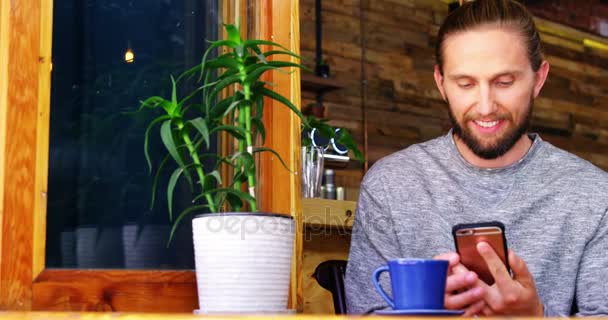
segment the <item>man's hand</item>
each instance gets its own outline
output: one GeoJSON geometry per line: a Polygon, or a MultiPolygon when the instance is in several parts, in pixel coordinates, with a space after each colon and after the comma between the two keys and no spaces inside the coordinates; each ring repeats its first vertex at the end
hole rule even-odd
{"type": "Polygon", "coordinates": [[[449,261],[448,276],[446,282],[445,298],[444,303],[446,309],[459,310],[466,309],[462,317],[470,317],[479,314],[487,307],[486,302],[483,300],[486,290],[478,284],[483,283],[478,278],[477,274],[470,271],[460,263],[459,255],[452,252],[434,256],[434,259],[441,260],[445,260],[449,261]]]}
{"type": "Polygon", "coordinates": [[[533,277],[529,271],[524,261],[510,249],[508,259],[513,275],[513,279],[501,260],[490,245],[484,242],[477,243],[477,249],[487,264],[494,278],[495,282],[491,287],[486,286],[485,299],[486,305],[482,312],[485,316],[496,315],[525,316],[535,316],[542,317],[544,312],[544,308],[537,293],[533,277]]]}

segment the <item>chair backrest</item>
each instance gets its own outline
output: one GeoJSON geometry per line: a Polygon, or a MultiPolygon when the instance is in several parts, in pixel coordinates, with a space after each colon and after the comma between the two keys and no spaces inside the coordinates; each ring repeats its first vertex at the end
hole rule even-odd
{"type": "Polygon", "coordinates": [[[347,314],[344,284],[344,280],[347,262],[344,260],[329,260],[321,263],[315,268],[314,276],[320,286],[332,293],[335,312],[335,314],[347,314]]]}

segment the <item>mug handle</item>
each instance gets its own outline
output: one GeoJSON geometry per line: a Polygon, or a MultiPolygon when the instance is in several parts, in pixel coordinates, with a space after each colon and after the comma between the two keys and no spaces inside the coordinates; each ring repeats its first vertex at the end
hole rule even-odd
{"type": "Polygon", "coordinates": [[[379,282],[379,278],[381,274],[381,273],[389,271],[389,267],[387,266],[381,266],[374,271],[372,279],[375,287],[378,292],[385,301],[390,305],[392,309],[396,309],[393,301],[382,288],[379,282]]]}

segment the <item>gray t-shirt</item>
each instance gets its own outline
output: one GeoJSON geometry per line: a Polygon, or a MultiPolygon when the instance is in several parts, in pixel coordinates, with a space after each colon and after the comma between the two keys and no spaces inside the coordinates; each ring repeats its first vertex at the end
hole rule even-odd
{"type": "MultiPolygon", "coordinates": [[[[536,134],[529,135],[534,142],[526,155],[519,161],[507,167],[495,169],[485,169],[472,166],[459,154],[451,133],[424,143],[413,145],[378,161],[368,172],[362,182],[345,281],[347,304],[349,313],[366,313],[379,308],[386,308],[386,304],[375,290],[371,278],[373,270],[394,258],[431,258],[435,255],[455,250],[451,229],[456,224],[497,220],[505,223],[508,246],[525,261],[535,280],[538,292],[545,307],[545,316],[568,316],[575,299],[580,315],[608,315],[608,173],[579,158],[544,141],[536,134]]],[[[380,279],[384,288],[391,292],[387,276],[380,279]]]]}

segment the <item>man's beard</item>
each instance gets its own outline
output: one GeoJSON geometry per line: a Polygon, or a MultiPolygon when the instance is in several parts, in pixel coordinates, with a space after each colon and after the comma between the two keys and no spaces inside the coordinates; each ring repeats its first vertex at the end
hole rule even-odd
{"type": "Polygon", "coordinates": [[[512,117],[502,118],[502,120],[507,120],[514,124],[514,127],[508,128],[507,131],[497,138],[497,140],[489,145],[484,145],[481,140],[477,138],[466,124],[470,120],[465,117],[463,125],[459,124],[452,112],[451,108],[449,108],[449,115],[453,128],[453,133],[463,141],[473,153],[483,159],[490,160],[495,159],[507,153],[528,130],[532,109],[533,99],[531,96],[529,104],[524,117],[520,123],[516,123],[512,117]]]}

